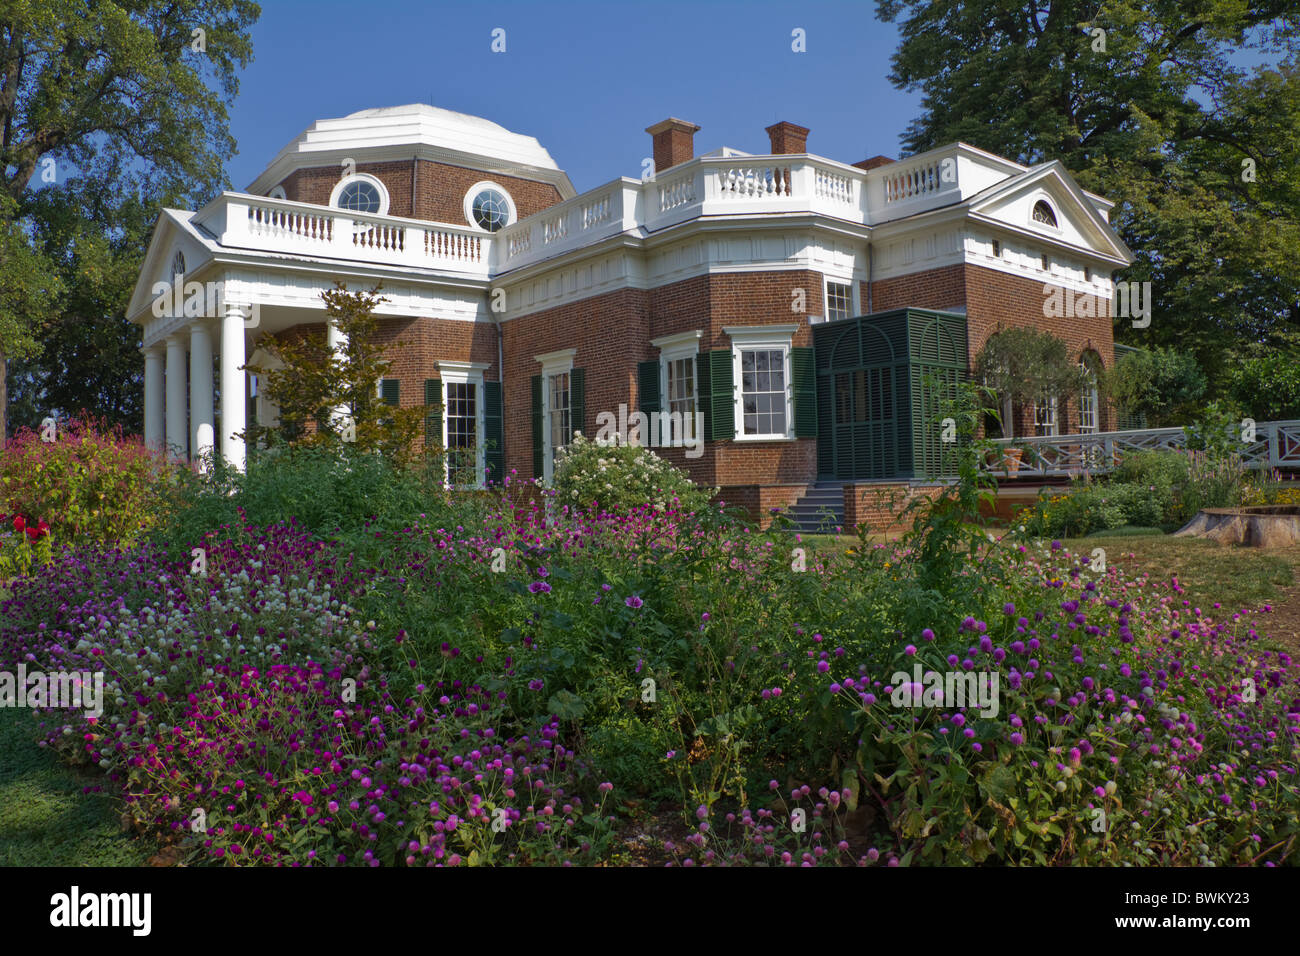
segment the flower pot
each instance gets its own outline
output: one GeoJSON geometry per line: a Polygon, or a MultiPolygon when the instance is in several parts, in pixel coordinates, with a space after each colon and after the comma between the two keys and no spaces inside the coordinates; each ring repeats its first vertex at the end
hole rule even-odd
{"type": "Polygon", "coordinates": [[[1004,466],[1008,476],[1012,477],[1017,476],[1023,454],[1023,449],[1019,448],[1009,448],[1004,451],[1004,466]]]}

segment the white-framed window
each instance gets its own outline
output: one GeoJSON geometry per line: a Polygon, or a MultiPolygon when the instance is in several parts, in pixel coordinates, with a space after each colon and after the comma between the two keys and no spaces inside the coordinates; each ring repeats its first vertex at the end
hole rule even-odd
{"type": "Polygon", "coordinates": [[[669,414],[671,434],[667,436],[655,435],[654,439],[658,441],[669,437],[672,448],[698,439],[697,416],[699,409],[697,390],[698,380],[697,362],[702,329],[655,339],[650,343],[660,350],[660,382],[661,410],[669,414]]]}
{"type": "Polygon", "coordinates": [[[287,197],[285,189],[282,185],[277,185],[268,192],[268,198],[274,199],[285,200],[287,197]]]}
{"type": "Polygon", "coordinates": [[[775,325],[724,329],[732,342],[735,407],[736,440],[784,440],[793,438],[793,411],[790,352],[795,325],[775,325]]]}
{"type": "Polygon", "coordinates": [[[571,375],[576,349],[572,348],[535,357],[542,367],[543,479],[548,484],[553,480],[555,460],[566,445],[572,432],[572,406],[571,375]]]}
{"type": "Polygon", "coordinates": [[[1047,226],[1054,228],[1058,227],[1057,219],[1053,207],[1045,200],[1040,199],[1034,203],[1031,214],[1031,218],[1034,223],[1047,226]]]}
{"type": "Polygon", "coordinates": [[[484,372],[487,363],[473,363],[438,361],[436,365],[441,381],[443,410],[442,440],[446,455],[446,478],[449,488],[480,488],[484,486],[484,372]]]}
{"type": "Polygon", "coordinates": [[[1034,404],[1034,421],[1035,435],[1041,437],[1057,435],[1057,400],[1055,396],[1039,398],[1034,404]]]}
{"type": "Polygon", "coordinates": [[[375,176],[364,173],[358,173],[345,177],[336,183],[332,191],[329,204],[333,207],[358,213],[387,215],[389,207],[389,194],[383,183],[375,176]]]}
{"type": "Polygon", "coordinates": [[[1085,383],[1079,395],[1079,422],[1078,431],[1082,434],[1091,434],[1099,431],[1099,399],[1095,361],[1085,354],[1079,361],[1079,367],[1086,377],[1085,383]]]}
{"type": "Polygon", "coordinates": [[[464,211],[467,222],[487,232],[494,232],[517,221],[517,210],[508,192],[499,184],[489,181],[481,181],[470,188],[464,197],[464,211]]]}
{"type": "Polygon", "coordinates": [[[842,282],[827,278],[825,285],[826,321],[834,321],[852,317],[855,313],[853,287],[852,282],[842,282]]]}
{"type": "Polygon", "coordinates": [[[174,282],[176,277],[183,277],[186,271],[186,260],[183,251],[177,249],[174,254],[171,264],[171,274],[174,282]]]}

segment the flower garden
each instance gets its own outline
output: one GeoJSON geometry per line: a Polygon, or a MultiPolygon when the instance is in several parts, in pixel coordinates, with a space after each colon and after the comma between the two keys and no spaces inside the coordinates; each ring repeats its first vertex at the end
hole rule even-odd
{"type": "Polygon", "coordinates": [[[41,709],[36,745],[98,772],[99,787],[121,799],[132,827],[172,846],[183,862],[212,865],[1184,865],[1295,864],[1300,821],[1300,672],[1256,610],[1193,606],[1176,583],[1129,573],[1115,560],[1103,571],[1063,542],[981,527],[976,489],[965,480],[936,502],[917,504],[913,530],[897,542],[808,540],[778,529],[762,532],[631,451],[585,448],[582,478],[545,492],[514,482],[495,493],[453,494],[421,467],[398,468],[377,456],[288,450],[253,458],[245,475],[172,470],[125,437],[84,424],[50,446],[24,435],[8,448],[1,469],[9,502],[23,502],[23,524],[1,543],[0,670],[103,672],[103,714],[41,709]],[[920,673],[997,675],[996,708],[925,698],[914,685],[920,673]],[[625,489],[624,473],[653,483],[660,496],[606,509],[590,501],[593,469],[625,489]]]}

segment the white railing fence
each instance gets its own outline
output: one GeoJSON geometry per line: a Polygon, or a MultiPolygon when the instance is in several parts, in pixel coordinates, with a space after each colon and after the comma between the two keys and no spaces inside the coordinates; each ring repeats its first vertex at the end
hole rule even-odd
{"type": "MultiPolygon", "coordinates": [[[[1128,451],[1185,450],[1187,433],[1180,427],[1041,437],[1032,437],[1000,440],[995,443],[1002,448],[1027,449],[1019,464],[1009,469],[1005,459],[986,464],[986,472],[1000,476],[1031,477],[1073,477],[1087,473],[1098,474],[1110,471],[1117,467],[1128,451]]],[[[1243,466],[1249,469],[1265,469],[1300,470],[1300,420],[1256,423],[1253,441],[1242,441],[1240,452],[1243,466]]]]}

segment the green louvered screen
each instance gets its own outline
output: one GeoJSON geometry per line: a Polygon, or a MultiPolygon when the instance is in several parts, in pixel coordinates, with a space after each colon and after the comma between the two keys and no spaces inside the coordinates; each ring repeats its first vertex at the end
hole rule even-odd
{"type": "Polygon", "coordinates": [[[424,385],[424,402],[426,409],[424,422],[425,430],[425,443],[426,449],[442,449],[442,431],[443,417],[442,384],[440,379],[426,379],[424,385]]]}
{"type": "Polygon", "coordinates": [[[658,360],[639,362],[637,366],[639,410],[648,415],[661,410],[660,381],[660,364],[658,360]]]}
{"type": "Polygon", "coordinates": [[[572,440],[573,434],[580,431],[588,438],[585,428],[585,370],[580,368],[570,370],[570,431],[569,440],[572,440]]]}
{"type": "MultiPolygon", "coordinates": [[[[967,360],[966,317],[926,310],[907,309],[815,325],[814,336],[819,475],[840,480],[942,477],[953,473],[955,446],[943,443],[938,417],[955,385],[965,374],[967,360]]],[[[798,394],[796,390],[796,428],[800,430],[798,394]]]]}
{"type": "Polygon", "coordinates": [[[400,402],[400,381],[397,379],[383,378],[381,382],[380,392],[381,400],[386,404],[393,407],[399,406],[400,402]]]}
{"type": "Polygon", "coordinates": [[[536,375],[531,377],[531,411],[532,433],[532,451],[533,479],[544,477],[544,430],[542,397],[543,381],[542,376],[536,375]]]}
{"type": "Polygon", "coordinates": [[[504,479],[504,449],[503,400],[501,383],[497,381],[484,382],[484,393],[485,465],[488,470],[487,481],[500,484],[504,479]]]}
{"type": "Polygon", "coordinates": [[[794,421],[794,435],[799,438],[816,438],[818,434],[816,375],[814,349],[806,347],[796,347],[791,349],[792,384],[794,421]]]}

